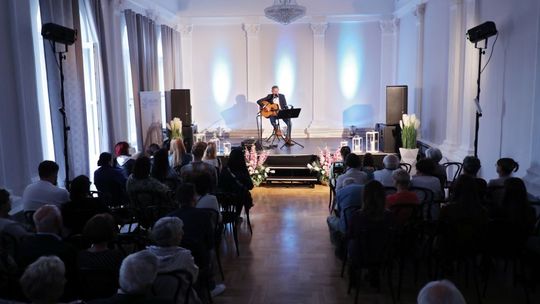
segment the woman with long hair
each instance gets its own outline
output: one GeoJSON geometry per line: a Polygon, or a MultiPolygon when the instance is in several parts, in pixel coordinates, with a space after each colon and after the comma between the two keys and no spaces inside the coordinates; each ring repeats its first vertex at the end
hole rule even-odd
{"type": "Polygon", "coordinates": [[[218,147],[217,147],[215,142],[211,141],[210,143],[209,141],[203,159],[204,163],[205,162],[216,167],[218,174],[221,172],[222,168],[221,160],[217,157],[218,147]]]}
{"type": "Polygon", "coordinates": [[[191,162],[192,158],[190,154],[187,152],[186,148],[182,139],[173,139],[170,143],[170,148],[169,163],[172,168],[178,172],[180,171],[181,167],[191,162]]]}
{"type": "Polygon", "coordinates": [[[170,189],[174,191],[177,187],[179,183],[179,177],[175,170],[170,167],[168,155],[168,151],[165,149],[159,149],[154,155],[154,160],[152,165],[151,176],[156,179],[162,183],[166,184],[170,189]]]}
{"type": "Polygon", "coordinates": [[[128,178],[132,173],[135,161],[132,157],[130,153],[130,147],[128,143],[123,141],[124,142],[119,142],[115,145],[114,150],[116,159],[115,162],[115,166],[121,169],[125,177],[128,178]]]}
{"type": "Polygon", "coordinates": [[[243,151],[239,148],[232,149],[226,166],[222,171],[219,180],[219,188],[225,192],[236,193],[242,196],[241,204],[237,207],[239,215],[243,207],[250,209],[253,205],[253,203],[250,191],[254,186],[250,175],[248,171],[243,151]]]}

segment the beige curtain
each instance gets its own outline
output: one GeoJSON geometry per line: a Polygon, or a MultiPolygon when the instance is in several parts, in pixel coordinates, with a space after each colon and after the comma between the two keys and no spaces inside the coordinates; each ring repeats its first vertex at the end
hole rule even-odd
{"type": "Polygon", "coordinates": [[[141,106],[139,96],[139,92],[144,91],[159,91],[158,72],[157,41],[157,26],[151,19],[129,10],[124,11],[126,21],[129,49],[132,81],[135,110],[135,116],[137,127],[137,139],[139,147],[143,148],[143,139],[141,113],[141,106]]]}
{"type": "Polygon", "coordinates": [[[161,35],[163,55],[164,86],[165,90],[177,89],[181,88],[182,76],[181,53],[181,40],[180,33],[165,25],[161,25],[161,35]]]}

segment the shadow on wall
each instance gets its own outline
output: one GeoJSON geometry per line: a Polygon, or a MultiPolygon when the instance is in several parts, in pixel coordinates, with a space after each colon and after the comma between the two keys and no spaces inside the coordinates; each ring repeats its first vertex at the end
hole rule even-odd
{"type": "Polygon", "coordinates": [[[349,127],[353,125],[357,127],[370,127],[370,128],[374,127],[375,123],[373,120],[374,114],[372,105],[362,104],[356,104],[344,110],[343,115],[343,127],[345,128],[349,127]]]}
{"type": "Polygon", "coordinates": [[[235,104],[231,107],[221,112],[221,115],[226,125],[230,129],[256,129],[256,116],[259,109],[258,105],[254,102],[249,102],[245,95],[237,95],[235,99],[235,104]]]}

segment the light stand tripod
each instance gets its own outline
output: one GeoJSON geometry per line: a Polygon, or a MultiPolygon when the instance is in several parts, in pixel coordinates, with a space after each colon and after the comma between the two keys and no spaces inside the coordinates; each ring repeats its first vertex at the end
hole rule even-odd
{"type": "Polygon", "coordinates": [[[476,110],[475,119],[475,127],[474,148],[474,156],[478,158],[478,139],[480,124],[480,119],[482,116],[482,111],[480,105],[481,82],[482,64],[482,57],[485,53],[486,47],[487,49],[488,39],[487,37],[484,41],[484,46],[479,46],[480,41],[475,43],[475,47],[479,52],[478,70],[477,87],[477,93],[475,99],[476,110]]]}
{"type": "Polygon", "coordinates": [[[68,122],[67,115],[65,107],[65,98],[64,81],[65,79],[63,69],[63,61],[67,59],[65,54],[68,52],[68,45],[64,43],[65,49],[57,52],[56,43],[51,42],[53,48],[53,52],[58,54],[58,64],[60,75],[60,89],[61,105],[58,111],[62,114],[63,130],[63,138],[64,150],[63,148],[64,155],[65,181],[65,185],[69,190],[70,181],[69,171],[68,136],[70,129],[68,122]]]}

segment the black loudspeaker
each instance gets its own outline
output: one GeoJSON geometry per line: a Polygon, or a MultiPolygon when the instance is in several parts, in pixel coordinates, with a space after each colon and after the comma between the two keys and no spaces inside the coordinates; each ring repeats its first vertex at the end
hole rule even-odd
{"type": "Polygon", "coordinates": [[[188,153],[191,153],[193,145],[193,127],[189,126],[190,127],[182,127],[182,134],[184,142],[184,144],[188,153]]]}
{"type": "Polygon", "coordinates": [[[408,87],[405,85],[401,85],[397,86],[386,86],[386,125],[398,125],[400,120],[402,119],[402,115],[407,113],[408,87]]]}
{"type": "Polygon", "coordinates": [[[175,117],[180,118],[184,127],[188,127],[192,125],[192,110],[190,96],[190,89],[174,89],[166,93],[167,104],[168,103],[167,107],[168,109],[170,104],[170,115],[167,115],[167,119],[170,120],[175,117]]]}
{"type": "Polygon", "coordinates": [[[400,132],[400,128],[397,126],[381,126],[382,131],[380,129],[381,135],[382,147],[382,151],[386,153],[397,153],[399,150],[400,132]]]}

